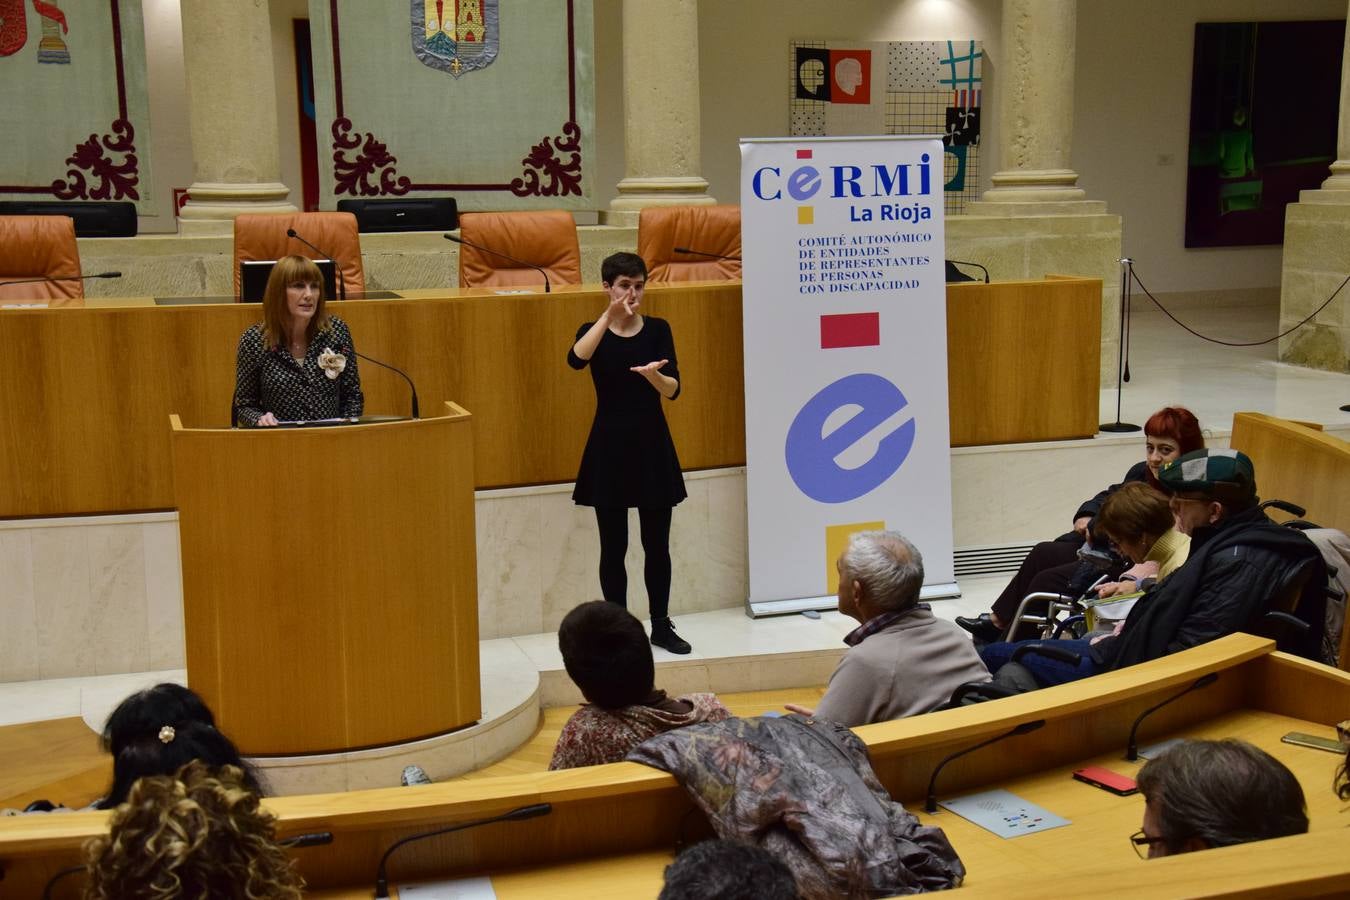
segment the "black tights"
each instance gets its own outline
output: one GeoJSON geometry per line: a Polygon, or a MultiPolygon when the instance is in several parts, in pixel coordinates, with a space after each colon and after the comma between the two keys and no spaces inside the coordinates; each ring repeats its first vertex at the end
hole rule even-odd
{"type": "MultiPolygon", "coordinates": [[[[644,580],[649,599],[649,614],[652,621],[667,618],[672,568],[669,547],[669,537],[672,515],[672,507],[639,508],[640,530],[644,554],[644,580]]],[[[624,562],[628,543],[628,513],[626,508],[595,507],[601,547],[599,574],[603,596],[608,601],[626,607],[627,576],[624,562]]]]}

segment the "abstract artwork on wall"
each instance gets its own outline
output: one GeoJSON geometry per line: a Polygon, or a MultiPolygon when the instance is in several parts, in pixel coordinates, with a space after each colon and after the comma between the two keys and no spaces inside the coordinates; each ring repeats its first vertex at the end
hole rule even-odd
{"type": "Polygon", "coordinates": [[[1344,21],[1201,23],[1196,24],[1191,91],[1185,241],[1187,248],[1273,244],[1282,244],[1286,204],[1297,201],[1300,190],[1317,188],[1327,176],[1336,152],[1344,21]]]}
{"type": "Polygon", "coordinates": [[[141,3],[131,0],[0,0],[0,132],[6,139],[0,158],[0,196],[9,199],[83,201],[133,201],[141,215],[153,214],[150,204],[148,97],[141,3]]]}
{"type": "Polygon", "coordinates": [[[497,0],[409,0],[410,5],[359,0],[309,0],[313,48],[316,118],[319,132],[320,206],[329,209],[341,198],[454,195],[461,209],[590,208],[594,206],[591,173],[595,158],[592,0],[508,3],[497,0]]]}
{"type": "Polygon", "coordinates": [[[969,40],[884,42],[797,41],[790,46],[790,135],[795,136],[828,136],[890,134],[941,136],[944,146],[944,189],[946,214],[960,214],[968,202],[977,199],[978,184],[983,50],[980,42],[969,40]]]}

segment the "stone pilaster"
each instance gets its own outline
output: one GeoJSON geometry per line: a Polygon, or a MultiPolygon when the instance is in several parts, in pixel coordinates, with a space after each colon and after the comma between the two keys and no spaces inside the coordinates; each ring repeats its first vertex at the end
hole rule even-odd
{"type": "MultiPolygon", "coordinates": [[[[1287,205],[1282,260],[1280,327],[1281,333],[1302,321],[1328,299],[1350,271],[1350,29],[1347,29],[1342,65],[1336,161],[1330,166],[1330,175],[1319,189],[1300,192],[1299,202],[1287,205]]],[[[1340,372],[1350,372],[1350,297],[1344,292],[1309,323],[1279,342],[1279,356],[1282,361],[1340,372]]]]}
{"type": "MultiPolygon", "coordinates": [[[[999,169],[991,178],[993,186],[981,199],[988,204],[1071,203],[1084,200],[1085,192],[1076,186],[1078,175],[1071,167],[1070,157],[1073,122],[1073,87],[1075,72],[1076,0],[1002,0],[1002,57],[997,75],[997,111],[1000,126],[999,169]]],[[[1093,210],[1040,208],[1033,214],[1104,212],[1104,204],[1093,210]]],[[[1018,215],[1017,210],[980,211],[984,214],[1018,215]]]]}
{"type": "Polygon", "coordinates": [[[999,61],[995,99],[1001,134],[992,186],[978,202],[967,204],[965,215],[949,217],[947,225],[948,256],[984,262],[996,280],[1038,279],[1052,273],[1102,278],[1101,386],[1116,385],[1120,299],[1118,259],[1121,255],[1121,220],[1107,211],[1105,202],[1086,200],[1070,161],[1072,138],[1076,24],[1076,0],[1002,0],[1002,57],[999,61]]]}
{"type": "Polygon", "coordinates": [[[714,204],[715,200],[707,194],[708,182],[701,176],[698,32],[698,0],[623,0],[623,62],[625,145],[625,177],[617,184],[618,194],[603,217],[606,224],[636,225],[638,210],[645,206],[714,204]]]}
{"type": "Polygon", "coordinates": [[[296,207],[286,202],[290,190],[280,181],[277,116],[269,7],[266,0],[240,0],[224,3],[213,0],[181,0],[194,179],[179,224],[183,234],[207,234],[231,232],[233,218],[241,213],[294,212],[296,207]]]}

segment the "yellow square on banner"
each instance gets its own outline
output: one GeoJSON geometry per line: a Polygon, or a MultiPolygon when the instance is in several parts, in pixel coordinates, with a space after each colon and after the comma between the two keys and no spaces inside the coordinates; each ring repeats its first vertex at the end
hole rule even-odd
{"type": "Polygon", "coordinates": [[[840,555],[846,549],[850,536],[859,532],[885,529],[885,523],[881,521],[875,521],[826,526],[825,532],[826,563],[827,579],[826,577],[827,594],[838,593],[838,572],[836,563],[840,555]]]}
{"type": "Polygon", "coordinates": [[[810,225],[814,223],[814,207],[810,206],[802,206],[797,208],[797,224],[802,225],[810,225]]]}

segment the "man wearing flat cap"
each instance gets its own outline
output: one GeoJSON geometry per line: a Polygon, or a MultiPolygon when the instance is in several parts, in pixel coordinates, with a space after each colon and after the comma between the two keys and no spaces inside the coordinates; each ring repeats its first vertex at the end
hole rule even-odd
{"type": "MultiPolygon", "coordinates": [[[[1299,531],[1273,523],[1259,507],[1253,464],[1243,452],[1227,449],[1201,449],[1184,455],[1161,469],[1157,479],[1169,497],[1178,530],[1192,537],[1189,559],[1164,582],[1151,589],[1135,604],[1119,633],[1096,640],[1049,642],[1082,653],[1082,662],[1077,666],[1033,655],[1022,659],[1042,685],[1055,684],[1144,662],[1259,625],[1259,617],[1301,585],[1291,611],[1309,627],[1295,638],[1293,651],[1317,659],[1324,628],[1326,571],[1318,549],[1299,531]]],[[[989,644],[980,655],[993,673],[1007,661],[1016,645],[989,644]]]]}

